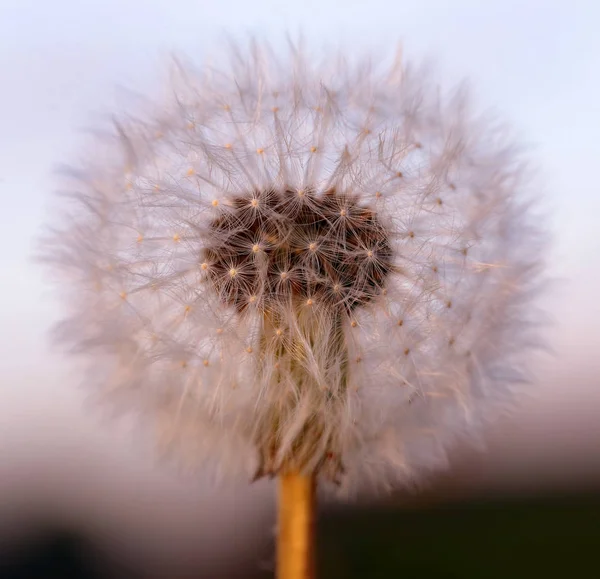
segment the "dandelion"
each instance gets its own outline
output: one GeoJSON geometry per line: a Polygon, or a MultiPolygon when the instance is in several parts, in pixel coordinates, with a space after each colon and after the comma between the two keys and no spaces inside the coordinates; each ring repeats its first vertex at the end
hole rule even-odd
{"type": "Polygon", "coordinates": [[[421,71],[399,63],[382,72],[366,65],[314,65],[297,51],[286,65],[256,45],[247,59],[235,57],[230,67],[197,70],[177,64],[169,101],[144,116],[120,119],[113,134],[97,142],[79,168],[64,173],[69,203],[43,246],[67,303],[68,317],[62,325],[62,337],[88,357],[92,380],[115,399],[159,421],[161,438],[173,456],[214,459],[224,471],[246,471],[253,479],[281,476],[284,507],[298,489],[308,502],[317,480],[347,490],[364,485],[388,488],[444,464],[446,448],[462,433],[474,438],[488,410],[503,408],[525,376],[534,318],[531,300],[540,277],[540,236],[527,200],[522,161],[502,129],[469,113],[463,90],[444,98],[421,71]]]}

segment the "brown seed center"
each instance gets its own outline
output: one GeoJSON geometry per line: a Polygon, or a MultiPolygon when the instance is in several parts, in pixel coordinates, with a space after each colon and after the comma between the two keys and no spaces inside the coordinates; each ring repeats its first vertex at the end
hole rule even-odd
{"type": "Polygon", "coordinates": [[[282,191],[264,190],[237,196],[210,224],[201,262],[210,264],[209,273],[214,287],[223,302],[235,306],[240,312],[251,303],[250,296],[263,307],[288,304],[291,297],[299,298],[303,303],[324,303],[350,311],[373,300],[382,290],[392,266],[393,254],[387,233],[372,209],[360,205],[356,196],[337,193],[333,188],[321,194],[302,188],[302,195],[295,189],[288,188],[282,191]]]}

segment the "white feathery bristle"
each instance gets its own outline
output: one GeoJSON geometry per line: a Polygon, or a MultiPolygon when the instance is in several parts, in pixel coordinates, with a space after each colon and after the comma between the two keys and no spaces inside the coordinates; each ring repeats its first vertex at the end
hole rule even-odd
{"type": "Polygon", "coordinates": [[[532,306],[543,266],[542,236],[534,221],[521,158],[499,126],[469,113],[463,91],[445,99],[419,70],[396,64],[391,72],[331,62],[317,66],[301,53],[279,58],[257,44],[248,58],[233,55],[229,66],[196,70],[180,64],[174,67],[168,100],[143,117],[119,119],[111,136],[96,139],[77,168],[63,172],[63,189],[68,195],[52,233],[44,239],[44,254],[55,276],[68,313],[60,335],[90,361],[90,378],[110,399],[159,421],[162,443],[183,460],[214,459],[222,472],[242,471],[259,476],[294,467],[316,472],[350,490],[366,482],[385,489],[445,463],[445,451],[457,436],[477,437],[485,418],[507,405],[524,379],[535,334],[536,309],[532,306]]]}

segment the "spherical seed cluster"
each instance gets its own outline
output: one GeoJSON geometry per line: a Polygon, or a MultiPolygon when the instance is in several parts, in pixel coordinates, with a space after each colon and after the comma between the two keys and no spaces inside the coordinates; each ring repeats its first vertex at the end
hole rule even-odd
{"type": "Polygon", "coordinates": [[[468,113],[463,93],[442,97],[421,72],[399,62],[386,72],[336,59],[314,66],[297,50],[286,64],[254,45],[248,58],[237,55],[222,68],[176,66],[166,102],[144,114],[119,119],[113,134],[99,140],[78,168],[63,172],[68,202],[43,245],[68,311],[61,335],[89,361],[90,379],[110,399],[158,421],[160,439],[170,454],[193,461],[211,457],[226,471],[241,470],[257,477],[301,468],[348,488],[366,482],[379,486],[404,480],[443,463],[446,449],[457,435],[475,436],[489,409],[501,409],[524,378],[537,326],[532,300],[540,277],[540,236],[525,197],[522,163],[501,129],[468,113]]]}

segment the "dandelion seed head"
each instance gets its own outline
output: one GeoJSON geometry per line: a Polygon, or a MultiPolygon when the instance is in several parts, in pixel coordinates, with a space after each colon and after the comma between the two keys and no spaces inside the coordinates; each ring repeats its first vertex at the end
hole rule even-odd
{"type": "Polygon", "coordinates": [[[430,468],[443,467],[447,448],[460,436],[474,438],[488,415],[507,407],[525,378],[538,320],[533,300],[542,278],[544,237],[530,204],[527,173],[509,134],[492,122],[471,113],[463,91],[444,98],[422,70],[401,64],[392,70],[332,59],[319,65],[296,50],[287,63],[258,43],[249,53],[216,70],[175,68],[166,99],[149,112],[120,119],[112,133],[95,144],[80,166],[66,173],[60,187],[73,192],[44,241],[44,252],[67,308],[61,338],[87,356],[93,382],[168,427],[175,457],[218,458],[226,471],[241,471],[258,478],[298,469],[347,489],[369,483],[382,487],[413,480],[430,468]]]}

